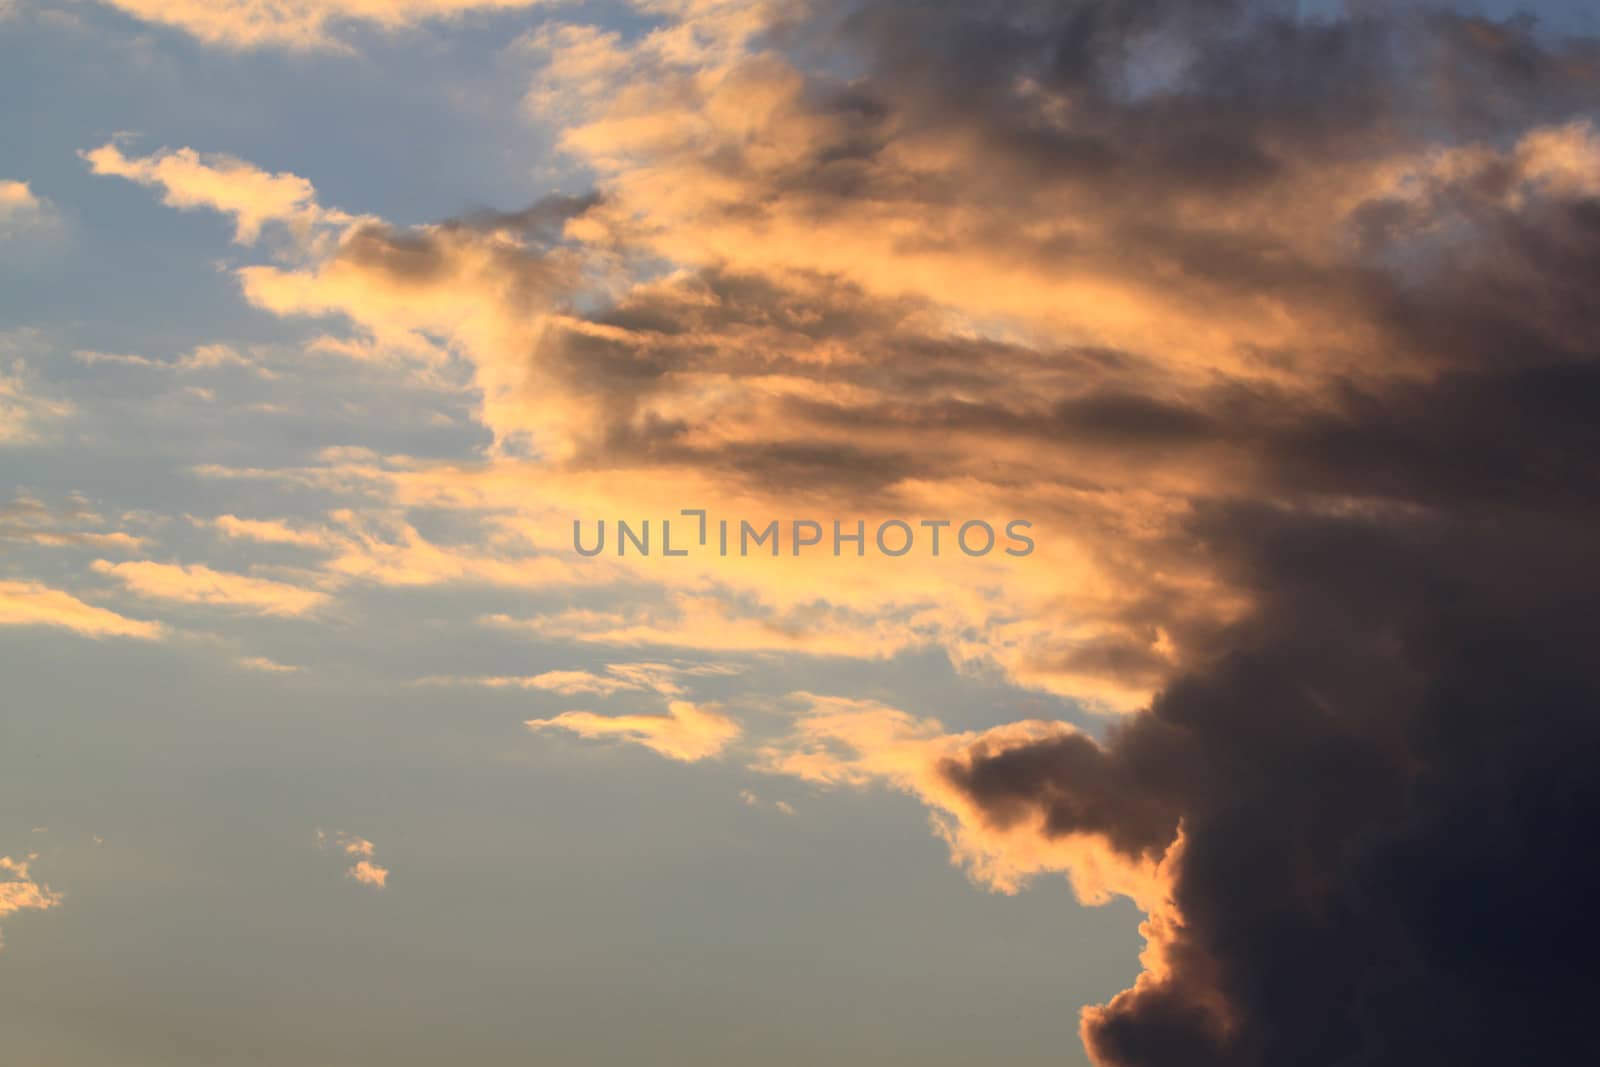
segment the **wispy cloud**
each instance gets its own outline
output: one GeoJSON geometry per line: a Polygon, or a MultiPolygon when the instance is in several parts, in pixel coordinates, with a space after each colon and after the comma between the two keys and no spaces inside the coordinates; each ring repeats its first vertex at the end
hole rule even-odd
{"type": "Polygon", "coordinates": [[[267,657],[259,656],[241,657],[237,662],[246,669],[270,673],[295,673],[303,670],[298,666],[280,663],[267,657]]]}
{"type": "Polygon", "coordinates": [[[19,493],[9,502],[0,506],[0,541],[49,547],[87,546],[102,549],[138,550],[144,543],[143,537],[122,530],[106,530],[106,519],[94,511],[87,498],[70,494],[62,504],[55,505],[25,493],[19,493]]]}
{"type": "Polygon", "coordinates": [[[529,676],[435,676],[419,679],[418,685],[470,685],[491,688],[516,688],[545,691],[564,696],[591,695],[609,696],[625,692],[653,692],[666,696],[678,696],[684,693],[684,680],[695,677],[722,676],[736,673],[735,668],[714,664],[673,664],[643,662],[607,664],[603,674],[585,670],[552,670],[529,676]]]}
{"type": "Polygon", "coordinates": [[[84,636],[95,637],[111,636],[154,639],[166,632],[160,623],[125,617],[113,611],[86,603],[65,591],[26,581],[0,581],[0,625],[19,626],[46,626],[67,629],[84,636]]]}
{"type": "Polygon", "coordinates": [[[581,710],[567,711],[552,718],[527,720],[526,725],[533,730],[562,729],[590,739],[613,738],[642,745],[670,759],[692,762],[716,756],[743,731],[737,721],[712,708],[681,700],[671,700],[664,715],[636,714],[603,715],[581,710]]]}
{"type": "Polygon", "coordinates": [[[260,615],[279,616],[297,616],[311,613],[327,602],[328,595],[320,591],[270,579],[218,571],[202,564],[170,564],[147,561],[116,562],[97,560],[92,565],[93,571],[116,579],[135,594],[152,599],[239,609],[260,615]]]}
{"type": "Polygon", "coordinates": [[[106,0],[102,1],[140,20],[175,27],[208,44],[234,49],[281,48],[296,50],[347,50],[336,33],[342,25],[366,23],[390,30],[412,27],[425,21],[458,17],[470,12],[516,9],[534,6],[544,0],[386,0],[377,4],[369,0],[277,0],[268,4],[250,0],[106,0]]]}
{"type": "Polygon", "coordinates": [[[41,383],[24,362],[16,360],[8,367],[0,366],[0,446],[37,443],[43,439],[49,426],[73,415],[76,410],[70,401],[50,393],[49,388],[41,383]]]}

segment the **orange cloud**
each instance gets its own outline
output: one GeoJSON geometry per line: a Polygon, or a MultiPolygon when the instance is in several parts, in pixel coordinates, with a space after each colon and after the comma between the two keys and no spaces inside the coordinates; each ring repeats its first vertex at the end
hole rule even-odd
{"type": "Polygon", "coordinates": [[[316,835],[318,847],[325,851],[335,851],[352,861],[345,873],[346,877],[362,885],[379,890],[386,888],[390,870],[374,862],[376,847],[373,842],[358,835],[337,831],[330,835],[318,828],[316,835]]]}
{"type": "Polygon", "coordinates": [[[534,730],[551,728],[564,729],[586,738],[617,738],[640,744],[668,758],[691,762],[715,756],[742,733],[740,723],[718,712],[681,700],[669,701],[667,715],[634,714],[607,716],[587,711],[569,711],[549,719],[529,719],[525,725],[534,730]]]}
{"type": "Polygon", "coordinates": [[[254,244],[266,222],[286,225],[303,237],[315,226],[351,222],[351,217],[319,207],[310,181],[290,173],[270,173],[229,155],[212,153],[203,156],[191,149],[163,150],[144,157],[127,157],[114,141],[80,154],[95,174],[114,176],[163,190],[163,203],[181,210],[210,209],[234,218],[236,243],[254,244]]]}
{"type": "Polygon", "coordinates": [[[294,528],[282,521],[270,520],[243,519],[230,514],[224,514],[209,521],[217,530],[229,538],[265,543],[294,545],[298,547],[315,548],[327,547],[329,540],[317,532],[294,528]]]}
{"type": "Polygon", "coordinates": [[[248,669],[270,673],[293,673],[301,671],[301,667],[283,664],[266,657],[256,656],[243,657],[238,660],[239,665],[248,669]]]}
{"type": "Polygon", "coordinates": [[[365,859],[356,862],[347,872],[347,876],[359,883],[377,889],[385,889],[390,870],[365,859]]]}
{"type": "Polygon", "coordinates": [[[143,545],[144,539],[124,531],[97,529],[106,523],[81,496],[69,495],[63,505],[53,506],[26,494],[18,494],[8,504],[0,505],[0,541],[52,547],[89,546],[105,549],[136,550],[143,545]]]}
{"type": "Polygon", "coordinates": [[[256,614],[274,616],[297,616],[310,613],[328,602],[327,593],[277,581],[218,571],[202,564],[181,565],[142,561],[115,563],[99,559],[92,564],[92,570],[116,579],[139,596],[183,603],[239,608],[256,614]]]}
{"type": "Polygon", "coordinates": [[[165,632],[160,623],[128,618],[111,611],[88,604],[65,592],[32,582],[0,581],[0,625],[25,626],[50,626],[72,630],[80,635],[94,637],[113,636],[155,639],[165,632]]]}
{"type": "Polygon", "coordinates": [[[475,11],[504,10],[534,6],[542,0],[270,0],[102,0],[137,19],[175,27],[208,44],[237,49],[276,47],[297,50],[347,50],[335,34],[335,29],[344,23],[367,23],[389,30],[411,27],[426,21],[456,17],[475,11]]]}
{"type": "Polygon", "coordinates": [[[30,870],[30,862],[37,858],[31,854],[19,861],[8,856],[0,856],[0,919],[23,910],[46,910],[59,906],[63,898],[61,894],[34,880],[30,870]]]}
{"type": "Polygon", "coordinates": [[[471,685],[492,688],[516,688],[546,691],[565,696],[590,695],[610,696],[623,692],[653,692],[666,696],[680,696],[684,691],[681,681],[684,677],[734,673],[730,669],[711,664],[679,665],[655,663],[620,663],[607,665],[604,675],[582,670],[553,670],[530,676],[434,677],[419,679],[418,685],[471,685]]]}
{"type": "Polygon", "coordinates": [[[52,204],[35,194],[27,182],[15,180],[0,180],[0,239],[8,234],[48,224],[56,218],[52,204]]]}
{"type": "Polygon", "coordinates": [[[1449,212],[1486,196],[1499,211],[1582,192],[1594,137],[1584,125],[1535,126],[1500,147],[1473,147],[1452,163],[1426,142],[1376,138],[1338,157],[1229,158],[1240,174],[1187,183],[1153,151],[1194,149],[1163,128],[1123,144],[1118,113],[1075,112],[1060,92],[1024,78],[1006,86],[1007,130],[942,112],[897,82],[854,88],[802,70],[758,44],[776,9],[758,2],[658,6],[661,23],[633,40],[589,27],[548,27],[518,44],[541,64],[529,101],[566,123],[562,144],[599,173],[600,194],[406,229],[323,209],[300,179],[252,171],[262,207],[243,207],[212,192],[214,167],[191,150],[131,161],[109,145],[106,165],[174,186],[256,228],[268,217],[339,220],[289,264],[250,264],[237,273],[246,300],[278,315],[344,319],[351,335],[327,344],[349,354],[468,364],[495,447],[478,463],[434,464],[349,455],[295,471],[219,472],[373,493],[384,505],[343,511],[313,533],[330,551],[317,588],[457,582],[524,587],[623,585],[651,593],[624,611],[571,610],[487,622],[600,645],[886,657],[916,647],[942,647],[959,666],[997,666],[1014,681],[1118,712],[1138,709],[1220,629],[1246,615],[1258,593],[1194,550],[1193,524],[1206,507],[1243,494],[1314,514],[1387,506],[1336,475],[1311,480],[1287,458],[1330,437],[1351,414],[1334,383],[1424,375],[1431,356],[1400,314],[1374,297],[1360,229],[1410,196],[1444,232],[1470,232],[1449,212]],[[940,559],[575,560],[566,539],[572,516],[673,515],[689,504],[743,517],[1026,517],[1040,549],[1027,561],[940,559]],[[472,514],[483,535],[477,543],[434,544],[405,514],[425,506],[472,514]],[[1107,164],[1078,167],[1029,153],[1055,141],[1107,164]],[[1494,199],[1484,173],[1512,169],[1520,197],[1494,199]],[[633,271],[637,256],[677,269],[633,271]]]}

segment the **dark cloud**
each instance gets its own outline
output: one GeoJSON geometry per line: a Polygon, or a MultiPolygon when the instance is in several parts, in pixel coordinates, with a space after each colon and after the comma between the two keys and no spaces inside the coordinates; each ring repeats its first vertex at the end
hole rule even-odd
{"type": "MultiPolygon", "coordinates": [[[[1146,752],[1139,782],[1119,781],[1117,793],[1172,798],[1186,836],[1172,895],[1183,918],[1167,974],[1088,1017],[1086,1035],[1100,1062],[1111,1064],[1498,1064],[1506,1062],[1586,1062],[1600,1052],[1600,1041],[1583,1023],[1600,929],[1580,904],[1600,888],[1600,869],[1584,843],[1600,809],[1593,768],[1600,757],[1600,690],[1591,613],[1600,591],[1575,534],[1508,517],[1445,524],[1238,514],[1213,517],[1209,534],[1262,591],[1259,613],[1225,640],[1215,664],[1171,684],[1148,714],[1124,726],[1097,758],[1116,767],[1146,752]]],[[[1049,776],[1030,793],[1026,776],[1016,779],[1009,803],[1054,803],[1049,776]]],[[[1135,805],[1126,825],[1143,825],[1135,805]]]]}
{"type": "MultiPolygon", "coordinates": [[[[1007,188],[990,219],[1025,216],[1051,189],[1092,189],[1120,248],[1117,269],[1221,300],[1252,294],[1343,308],[1366,327],[1352,360],[1329,361],[1308,331],[1284,378],[1157,381],[1145,373],[1053,382],[1046,394],[968,388],[961,399],[911,388],[860,410],[812,408],[806,421],[1024,437],[1080,459],[1096,448],[1132,450],[1150,473],[1206,455],[1211,473],[1166,550],[1203,560],[1252,606],[1242,619],[1185,628],[1186,667],[1145,712],[1118,724],[1102,745],[1074,736],[972,750],[942,773],[1000,831],[1037,819],[1048,836],[1097,835],[1130,858],[1159,856],[1182,837],[1172,894],[1183,924],[1165,947],[1165,967],[1086,1018],[1085,1036],[1098,1062],[1117,1067],[1353,1067],[1600,1062],[1600,1035],[1588,1021],[1600,951],[1600,867],[1587,844],[1600,820],[1600,567],[1600,467],[1600,228],[1594,181],[1561,186],[1509,148],[1535,126],[1570,122],[1596,105],[1596,43],[1542,37],[1531,20],[1491,22],[1418,6],[1301,21],[1283,4],[1076,3],[857,4],[841,25],[869,71],[834,108],[851,111],[851,150],[828,158],[875,159],[868,142],[919,128],[941,138],[969,137],[985,174],[957,193],[935,178],[894,194],[932,201],[1007,188]],[[1420,179],[1405,196],[1376,192],[1354,212],[1337,255],[1309,255],[1275,228],[1294,212],[1268,195],[1282,174],[1480,140],[1495,153],[1420,179]],[[1187,209],[1199,201],[1232,211],[1253,203],[1275,222],[1257,231],[1209,229],[1187,209]]],[[[1040,270],[1066,269],[1107,246],[1035,245],[1011,240],[1040,270]]],[[[1134,675],[1153,668],[1139,647],[1110,640],[1073,651],[1134,675]]],[[[847,190],[818,179],[811,194],[859,196],[876,179],[860,174],[847,190]]]]}
{"type": "Polygon", "coordinates": [[[1084,1017],[1088,1048],[1107,1067],[1408,1067],[1600,1062],[1600,1034],[1587,1021],[1600,951],[1600,870],[1587,844],[1600,820],[1600,577],[1592,547],[1600,542],[1600,143],[1589,125],[1600,80],[1597,44],[1418,5],[1353,4],[1342,16],[1300,17],[1292,2],[1141,0],[883,2],[814,4],[815,18],[772,27],[769,52],[620,108],[567,140],[614,168],[602,194],[408,234],[369,226],[348,237],[335,263],[394,285],[449,289],[465,261],[490,308],[547,312],[536,329],[488,331],[478,363],[522,371],[542,419],[572,418],[565,463],[578,470],[706,474],[781,501],[886,507],[912,481],[930,498],[1013,507],[1071,542],[1074,573],[1026,605],[1046,612],[1006,649],[1015,678],[1115,683],[1160,695],[1100,741],[1004,730],[940,765],[940,780],[998,833],[1098,839],[1137,864],[1164,858],[1177,924],[1154,923],[1154,965],[1136,986],[1084,1017]],[[574,297],[578,273],[558,242],[581,229],[602,249],[677,264],[590,308],[574,297]]]}

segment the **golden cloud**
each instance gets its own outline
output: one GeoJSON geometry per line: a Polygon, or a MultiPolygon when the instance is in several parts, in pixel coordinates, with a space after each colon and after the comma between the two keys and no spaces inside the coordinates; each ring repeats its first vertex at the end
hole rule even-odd
{"type": "Polygon", "coordinates": [[[668,758],[692,762],[715,756],[743,732],[740,723],[709,707],[681,700],[668,702],[666,715],[629,714],[609,716],[586,711],[569,711],[548,719],[530,719],[525,724],[532,729],[563,729],[587,738],[616,738],[640,744],[668,758]]]}
{"type": "Polygon", "coordinates": [[[389,30],[411,27],[427,21],[452,18],[478,11],[508,10],[533,6],[543,0],[208,0],[102,0],[109,5],[140,20],[175,27],[208,44],[237,49],[276,47],[297,50],[346,50],[334,32],[341,24],[366,23],[389,30]]]}
{"type": "Polygon", "coordinates": [[[68,593],[33,582],[0,581],[0,625],[59,627],[90,637],[114,636],[154,639],[166,632],[160,623],[128,618],[106,609],[87,604],[68,593]]]}

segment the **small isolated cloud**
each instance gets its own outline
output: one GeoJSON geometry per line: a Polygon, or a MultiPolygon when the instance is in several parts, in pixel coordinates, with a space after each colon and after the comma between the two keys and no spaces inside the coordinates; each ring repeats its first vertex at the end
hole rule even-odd
{"type": "Polygon", "coordinates": [[[269,658],[261,656],[252,656],[250,657],[242,657],[237,660],[239,666],[252,670],[271,673],[292,673],[299,672],[302,668],[297,666],[279,663],[269,658]]]}
{"type": "Polygon", "coordinates": [[[359,860],[347,873],[348,877],[362,884],[378,889],[385,888],[389,873],[388,869],[366,860],[359,860]]]}
{"type": "Polygon", "coordinates": [[[0,581],[0,626],[49,626],[67,629],[84,636],[95,637],[113,636],[155,639],[165,631],[159,623],[128,618],[109,610],[88,604],[68,593],[35,582],[0,581]]]}
{"type": "Polygon", "coordinates": [[[20,861],[7,856],[0,856],[0,919],[24,910],[47,910],[60,905],[63,896],[34,880],[30,870],[30,863],[37,858],[36,854],[29,854],[20,861]]]}
{"type": "Polygon", "coordinates": [[[0,179],[0,237],[4,237],[7,233],[49,224],[57,217],[49,201],[36,195],[26,181],[0,179]]]}
{"type": "Polygon", "coordinates": [[[796,814],[796,809],[789,803],[781,800],[773,802],[769,805],[754,791],[747,789],[741,789],[738,795],[741,801],[745,806],[757,809],[769,807],[782,814],[791,816],[796,814]]]}
{"type": "Polygon", "coordinates": [[[143,561],[116,563],[98,559],[91,567],[95,572],[118,579],[131,591],[141,596],[183,603],[230,607],[265,616],[298,616],[310,613],[327,601],[327,594],[278,581],[219,571],[201,564],[180,565],[143,561]]]}
{"type": "Polygon", "coordinates": [[[532,729],[559,728],[591,739],[615,738],[640,744],[668,758],[692,762],[717,755],[743,731],[735,720],[708,708],[680,700],[669,702],[667,715],[628,714],[608,716],[582,710],[568,711],[552,718],[527,720],[525,725],[532,729]]]}
{"type": "Polygon", "coordinates": [[[387,30],[403,29],[427,21],[455,17],[474,11],[505,10],[535,6],[541,0],[271,0],[104,0],[106,4],[138,19],[179,29],[208,44],[240,50],[270,47],[297,50],[348,50],[331,31],[339,23],[368,23],[387,30]]]}
{"type": "Polygon", "coordinates": [[[342,855],[350,864],[345,873],[347,877],[360,884],[379,890],[386,888],[390,870],[374,861],[376,848],[373,842],[357,835],[337,830],[330,834],[318,828],[316,835],[319,848],[342,855]]]}

